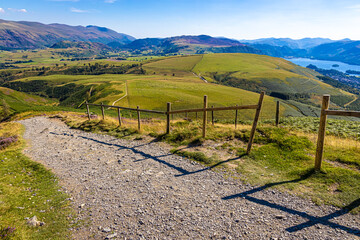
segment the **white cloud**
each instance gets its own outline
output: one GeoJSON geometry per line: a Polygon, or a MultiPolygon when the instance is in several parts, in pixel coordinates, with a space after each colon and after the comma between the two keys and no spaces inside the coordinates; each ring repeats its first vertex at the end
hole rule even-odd
{"type": "Polygon", "coordinates": [[[106,0],[103,2],[108,3],[114,3],[118,0],[106,0]]]}
{"type": "Polygon", "coordinates": [[[9,11],[14,12],[18,12],[27,13],[27,10],[25,9],[20,9],[8,8],[9,11]]]}
{"type": "Polygon", "coordinates": [[[78,9],[73,7],[69,9],[71,10],[69,11],[76,13],[86,13],[90,11],[86,10],[78,9]]]}
{"type": "Polygon", "coordinates": [[[5,13],[5,10],[2,8],[0,8],[0,13],[5,13]]]}

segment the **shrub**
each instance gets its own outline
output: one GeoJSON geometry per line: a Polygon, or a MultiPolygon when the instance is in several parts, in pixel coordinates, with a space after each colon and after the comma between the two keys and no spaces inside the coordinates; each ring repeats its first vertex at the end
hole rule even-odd
{"type": "Polygon", "coordinates": [[[18,141],[18,137],[15,135],[16,136],[4,137],[0,137],[0,150],[4,149],[13,143],[17,142],[18,141]]]}

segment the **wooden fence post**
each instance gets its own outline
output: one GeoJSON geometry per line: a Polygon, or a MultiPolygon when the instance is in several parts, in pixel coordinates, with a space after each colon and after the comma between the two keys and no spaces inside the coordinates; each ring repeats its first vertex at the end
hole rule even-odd
{"type": "Polygon", "coordinates": [[[198,113],[196,111],[195,116],[196,114],[195,118],[197,122],[198,117],[198,113]]]}
{"type": "Polygon", "coordinates": [[[118,109],[118,118],[119,126],[121,127],[122,124],[121,119],[121,115],[120,108],[116,108],[118,109]]]}
{"type": "Polygon", "coordinates": [[[166,134],[169,134],[170,132],[170,116],[169,112],[171,111],[171,104],[169,101],[167,104],[167,110],[166,114],[167,114],[166,131],[166,134]]]}
{"type": "Polygon", "coordinates": [[[104,108],[103,103],[101,103],[101,108],[103,121],[105,119],[104,108]]]}
{"type": "Polygon", "coordinates": [[[140,133],[141,128],[140,121],[140,115],[139,106],[137,106],[137,111],[138,125],[138,130],[140,133]]]}
{"type": "MultiPolygon", "coordinates": [[[[214,127],[214,111],[211,111],[211,114],[212,124],[214,127]]],[[[214,106],[211,107],[214,108],[214,106]]]]}
{"type": "Polygon", "coordinates": [[[321,112],[319,129],[318,134],[317,144],[315,162],[315,170],[317,170],[317,171],[321,169],[321,165],[323,157],[324,142],[325,138],[326,126],[327,115],[325,111],[328,110],[329,105],[330,101],[330,95],[323,95],[323,98],[321,112]]]}
{"type": "Polygon", "coordinates": [[[91,120],[89,108],[88,102],[86,100],[86,104],[87,110],[88,120],[91,120]]]}
{"type": "Polygon", "coordinates": [[[280,103],[281,102],[277,101],[276,108],[276,125],[278,128],[280,117],[280,103]]]}
{"type": "Polygon", "coordinates": [[[206,136],[206,132],[207,116],[207,111],[206,111],[208,104],[208,100],[206,94],[204,97],[204,105],[203,120],[203,129],[202,136],[203,138],[206,136]]]}
{"type": "Polygon", "coordinates": [[[248,143],[246,155],[250,153],[256,130],[257,125],[259,118],[262,105],[263,101],[263,100],[265,93],[263,90],[260,94],[260,95],[257,108],[256,111],[254,120],[250,135],[249,141],[248,143]]]}
{"type": "MultiPolygon", "coordinates": [[[[235,114],[235,130],[237,128],[238,116],[238,109],[236,109],[235,114]]],[[[237,104],[236,106],[238,106],[237,104]]]]}

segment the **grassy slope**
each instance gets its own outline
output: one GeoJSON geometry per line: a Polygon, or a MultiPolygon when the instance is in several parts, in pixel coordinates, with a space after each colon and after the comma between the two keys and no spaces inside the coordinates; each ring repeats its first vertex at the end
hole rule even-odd
{"type": "MultiPolygon", "coordinates": [[[[203,103],[203,96],[207,94],[209,101],[209,106],[222,106],[252,104],[257,104],[258,100],[259,94],[236,88],[213,84],[208,84],[193,75],[185,77],[152,75],[125,75],[111,75],[89,76],[74,76],[56,75],[41,77],[32,77],[16,81],[46,80],[50,82],[50,85],[62,85],[68,83],[72,83],[86,85],[97,85],[99,89],[107,84],[105,89],[96,92],[96,87],[94,87],[93,102],[98,103],[102,102],[110,104],[125,95],[125,85],[128,89],[128,96],[116,103],[117,105],[133,107],[139,106],[146,109],[155,109],[166,110],[166,102],[172,102],[172,109],[180,109],[201,107],[203,103]],[[119,91],[114,94],[114,90],[119,91]]],[[[261,117],[268,118],[274,118],[274,113],[275,103],[273,98],[266,96],[261,117]]],[[[240,115],[239,119],[252,119],[254,111],[242,111],[240,115]]],[[[214,114],[218,116],[233,118],[235,112],[222,112],[214,114]]],[[[282,107],[283,113],[286,107],[282,107]]]]}
{"type": "Polygon", "coordinates": [[[44,166],[32,161],[21,153],[24,143],[20,136],[23,129],[21,124],[12,122],[10,123],[4,123],[0,124],[0,137],[19,135],[20,141],[0,151],[0,230],[7,227],[16,227],[15,231],[7,239],[69,239],[69,233],[70,221],[67,217],[72,213],[68,206],[67,195],[60,191],[56,177],[48,170],[44,166]],[[41,227],[29,227],[26,223],[26,219],[35,215],[41,221],[45,222],[45,225],[41,227]]]}
{"type": "Polygon", "coordinates": [[[2,87],[0,87],[0,99],[3,99],[10,106],[11,112],[20,112],[32,110],[51,110],[53,106],[56,102],[33,95],[20,92],[10,89],[2,87]]]}
{"type": "Polygon", "coordinates": [[[280,58],[276,58],[263,55],[247,54],[208,54],[203,56],[203,59],[195,66],[194,71],[199,74],[210,77],[214,73],[233,73],[229,76],[236,78],[245,79],[248,81],[253,81],[259,83],[264,86],[270,91],[280,91],[296,93],[300,91],[310,93],[338,95],[342,94],[339,90],[321,82],[315,78],[316,73],[312,71],[297,66],[287,61],[280,58]]]}

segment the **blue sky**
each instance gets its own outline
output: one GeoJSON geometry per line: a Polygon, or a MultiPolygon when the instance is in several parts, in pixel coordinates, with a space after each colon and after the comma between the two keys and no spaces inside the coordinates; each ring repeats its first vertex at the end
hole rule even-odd
{"type": "Polygon", "coordinates": [[[194,35],[205,34],[213,36],[223,36],[236,39],[251,39],[269,37],[288,37],[296,39],[307,37],[325,37],[333,39],[349,38],[360,41],[360,32],[357,28],[360,24],[360,1],[348,0],[248,0],[125,0],[0,0],[0,18],[5,20],[26,21],[36,21],[44,23],[61,23],[71,25],[96,25],[110,28],[116,31],[128,34],[137,38],[154,37],[165,37],[183,35],[194,35]]]}

